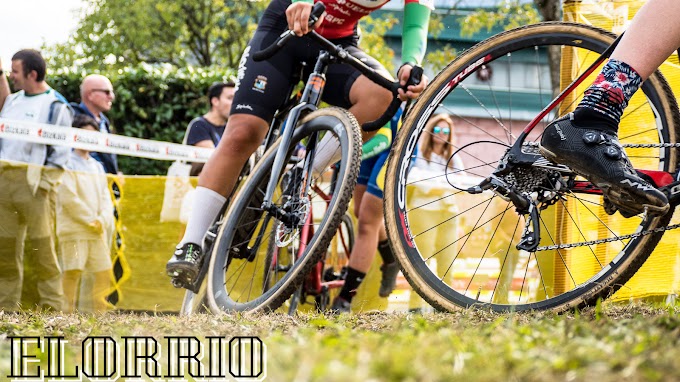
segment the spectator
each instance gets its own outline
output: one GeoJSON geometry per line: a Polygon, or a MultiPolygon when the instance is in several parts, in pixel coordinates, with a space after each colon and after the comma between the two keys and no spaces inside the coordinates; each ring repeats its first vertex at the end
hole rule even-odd
{"type": "Polygon", "coordinates": [[[10,90],[8,81],[6,75],[6,73],[3,69],[2,65],[2,61],[0,58],[0,109],[1,111],[5,100],[10,93],[10,90]]]}
{"type": "MultiPolygon", "coordinates": [[[[81,94],[81,104],[71,103],[76,115],[80,114],[84,114],[94,119],[98,124],[100,133],[109,133],[113,132],[110,122],[104,113],[109,111],[115,98],[115,96],[111,82],[107,77],[97,74],[92,74],[85,77],[80,86],[81,94]]],[[[106,172],[112,174],[119,174],[117,158],[116,154],[110,153],[97,153],[93,152],[89,154],[102,164],[106,172]]]]}
{"type": "MultiPolygon", "coordinates": [[[[21,248],[24,240],[16,240],[27,235],[30,239],[29,256],[28,261],[35,265],[40,307],[61,310],[63,303],[62,279],[54,244],[54,204],[50,202],[68,160],[70,150],[66,147],[45,145],[16,140],[0,139],[0,220],[0,308],[15,309],[21,298],[22,290],[24,257],[21,248]]],[[[0,118],[30,122],[70,126],[73,117],[67,101],[45,82],[46,64],[40,53],[34,50],[21,50],[12,57],[10,78],[17,92],[7,97],[0,113],[0,118]]]]}
{"type": "MultiPolygon", "coordinates": [[[[229,117],[235,90],[235,85],[232,81],[225,83],[216,83],[210,86],[208,90],[209,111],[203,116],[193,119],[188,125],[185,138],[186,144],[200,147],[215,148],[219,142],[225,129],[226,124],[229,117]]],[[[204,163],[193,163],[190,174],[192,176],[198,176],[203,168],[204,163]]]]}
{"type": "MultiPolygon", "coordinates": [[[[69,312],[77,310],[79,306],[91,306],[94,311],[106,310],[105,296],[109,289],[112,264],[109,254],[112,235],[114,226],[113,207],[103,166],[85,150],[76,149],[71,152],[69,164],[59,191],[58,198],[57,232],[59,239],[59,259],[63,272],[63,283],[66,306],[65,310],[69,312]],[[81,301],[77,297],[83,271],[94,274],[92,288],[85,294],[81,293],[81,301]],[[90,300],[82,301],[83,294],[90,300]]],[[[84,130],[99,131],[99,124],[91,117],[81,114],[74,118],[73,126],[84,130]]]]}
{"type": "Polygon", "coordinates": [[[454,123],[448,115],[444,114],[438,114],[431,118],[428,122],[424,131],[421,137],[420,148],[420,154],[416,159],[414,165],[417,168],[429,171],[444,173],[444,168],[448,165],[450,171],[455,168],[454,173],[463,175],[463,162],[457,154],[451,158],[454,151],[454,123]]]}

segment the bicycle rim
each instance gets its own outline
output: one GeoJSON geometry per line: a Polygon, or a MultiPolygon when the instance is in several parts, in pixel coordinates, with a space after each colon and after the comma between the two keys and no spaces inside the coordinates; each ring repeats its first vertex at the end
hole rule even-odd
{"type": "MultiPolygon", "coordinates": [[[[546,58],[552,54],[561,65],[560,73],[570,75],[560,80],[560,87],[570,83],[573,75],[584,71],[615,38],[610,33],[587,26],[565,23],[543,23],[505,32],[481,43],[461,55],[435,78],[414,106],[396,140],[388,165],[388,178],[399,181],[386,183],[385,211],[389,236],[406,277],[417,292],[433,306],[448,310],[471,307],[497,311],[550,310],[559,311],[593,302],[611,294],[633,275],[652,251],[663,233],[631,238],[620,237],[669,224],[671,214],[658,218],[647,218],[642,215],[628,219],[604,213],[602,195],[590,195],[566,190],[540,213],[540,248],[581,243],[577,247],[529,252],[516,249],[525,224],[524,216],[517,214],[512,203],[491,192],[473,195],[465,190],[491,174],[506,149],[513,144],[529,120],[553,99],[549,64],[546,58]],[[465,176],[442,164],[433,174],[413,169],[412,162],[420,160],[416,148],[420,139],[428,133],[425,129],[428,120],[437,113],[447,113],[453,116],[461,141],[449,144],[464,164],[465,176]],[[616,240],[602,243],[608,237],[616,240]]],[[[643,84],[643,91],[635,95],[623,115],[619,137],[622,144],[677,143],[677,106],[668,85],[658,72],[643,84]]],[[[677,169],[677,148],[627,148],[635,168],[673,172],[677,169]]],[[[599,70],[571,94],[531,132],[525,142],[537,143],[544,128],[550,121],[574,108],[599,70]]],[[[541,178],[550,172],[532,171],[513,174],[518,185],[539,187],[541,178]]]]}
{"type": "MultiPolygon", "coordinates": [[[[277,309],[291,295],[314,264],[321,258],[347,208],[357,178],[361,142],[358,124],[350,113],[340,108],[324,108],[308,115],[296,130],[288,152],[291,156],[297,143],[310,144],[311,137],[318,136],[317,143],[323,134],[333,134],[339,143],[335,149],[341,153],[342,159],[339,163],[338,184],[326,210],[326,201],[319,197],[310,186],[309,193],[300,192],[299,178],[293,177],[295,181],[292,194],[284,191],[292,189],[283,184],[284,175],[279,176],[273,203],[284,210],[298,214],[299,224],[286,224],[261,209],[261,203],[267,184],[279,141],[267,152],[245,181],[234,200],[228,214],[228,218],[218,235],[216,247],[212,257],[208,283],[208,302],[212,312],[257,311],[269,311],[277,309]],[[299,251],[300,235],[304,224],[313,225],[305,251],[299,251]],[[269,240],[277,240],[277,255],[267,261],[269,240]],[[314,214],[318,219],[308,220],[309,210],[325,208],[326,214],[314,214]],[[277,267],[277,272],[266,271],[277,267]]],[[[328,193],[330,187],[328,172],[317,175],[309,174],[309,181],[328,193]]],[[[324,167],[329,168],[333,163],[326,163],[324,167]]],[[[305,160],[312,160],[308,154],[305,160]]]]}

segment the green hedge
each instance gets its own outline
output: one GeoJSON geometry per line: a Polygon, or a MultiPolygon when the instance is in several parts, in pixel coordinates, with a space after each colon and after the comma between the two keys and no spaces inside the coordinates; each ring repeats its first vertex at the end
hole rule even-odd
{"type": "MultiPolygon", "coordinates": [[[[197,116],[204,114],[207,110],[207,99],[205,95],[209,86],[215,81],[226,81],[233,77],[234,70],[218,68],[184,68],[178,69],[168,66],[154,66],[143,64],[137,67],[122,69],[112,73],[104,73],[112,82],[116,96],[112,110],[106,114],[111,120],[117,134],[160,141],[181,142],[188,122],[197,116]]],[[[64,70],[48,75],[48,83],[62,94],[70,101],[80,102],[79,86],[82,80],[88,73],[64,70]]],[[[156,175],[165,174],[170,162],[123,156],[119,156],[119,167],[125,174],[138,175],[156,175]]]]}

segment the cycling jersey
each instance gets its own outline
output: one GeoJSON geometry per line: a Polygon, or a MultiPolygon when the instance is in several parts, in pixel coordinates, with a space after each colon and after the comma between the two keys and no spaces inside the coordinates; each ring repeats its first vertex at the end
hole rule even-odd
{"type": "Polygon", "coordinates": [[[387,125],[379,130],[377,134],[363,145],[362,150],[362,160],[358,177],[357,184],[367,186],[366,192],[379,198],[383,198],[386,168],[386,162],[389,155],[391,143],[394,138],[401,124],[400,120],[403,110],[400,108],[395,115],[387,125]]]}
{"type": "MultiPolygon", "coordinates": [[[[323,2],[326,7],[326,14],[317,32],[328,39],[335,39],[350,36],[355,34],[358,22],[361,18],[382,7],[391,0],[315,0],[323,2]]],[[[402,62],[420,63],[424,55],[430,11],[434,9],[433,0],[405,0],[405,4],[403,25],[402,62]]],[[[293,0],[293,2],[302,1],[312,4],[312,0],[293,0]]]]}
{"type": "MultiPolygon", "coordinates": [[[[252,53],[270,46],[287,27],[285,11],[291,4],[291,0],[272,0],[262,16],[255,33],[245,50],[239,64],[236,80],[236,90],[230,114],[250,114],[270,122],[276,110],[284,103],[292,85],[297,85],[300,61],[306,63],[302,78],[306,79],[313,67],[321,47],[308,38],[294,39],[268,60],[256,62],[252,59],[252,53]]],[[[430,8],[424,5],[427,1],[406,0],[402,56],[402,62],[420,63],[424,57],[430,8]]],[[[322,100],[332,105],[348,109],[352,106],[349,95],[354,82],[360,75],[359,71],[348,65],[331,64],[326,73],[326,87],[323,93],[322,100]]],[[[357,18],[343,26],[351,26],[349,35],[331,40],[345,49],[352,55],[370,67],[387,76],[390,76],[381,64],[358,47],[359,36],[356,30],[357,18]]],[[[353,10],[356,6],[375,3],[371,11],[385,4],[386,0],[375,1],[363,0],[322,0],[325,4],[336,3],[344,6],[351,2],[353,10]]]]}

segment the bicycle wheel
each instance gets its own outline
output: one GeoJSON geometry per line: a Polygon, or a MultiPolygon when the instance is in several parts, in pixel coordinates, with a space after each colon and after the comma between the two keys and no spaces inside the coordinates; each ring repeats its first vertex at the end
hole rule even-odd
{"type": "MultiPolygon", "coordinates": [[[[298,143],[304,144],[307,148],[302,167],[314,159],[312,155],[323,147],[314,148],[324,134],[332,134],[337,140],[337,149],[341,157],[338,172],[338,182],[331,199],[327,202],[318,196],[311,184],[328,191],[330,184],[323,174],[303,178],[295,171],[289,171],[293,176],[279,175],[275,194],[272,201],[279,209],[295,219],[286,221],[263,210],[261,205],[280,139],[269,149],[245,181],[232,203],[228,215],[227,221],[219,232],[215,249],[211,261],[208,283],[208,302],[212,312],[257,311],[270,311],[279,307],[294,291],[311,268],[323,255],[346,210],[357,178],[361,143],[359,126],[355,119],[348,111],[337,108],[324,108],[311,113],[305,117],[295,131],[287,153],[290,157],[298,143]],[[269,240],[276,240],[280,249],[299,242],[298,238],[304,225],[311,225],[309,229],[313,234],[306,243],[305,251],[289,251],[289,267],[271,286],[263,287],[265,268],[272,265],[265,260],[269,240]],[[323,207],[326,211],[324,215],[316,214],[318,221],[309,221],[309,211],[323,207]]],[[[330,167],[331,163],[318,165],[330,167]]],[[[274,261],[283,262],[283,258],[274,261]]]]}
{"type": "MultiPolygon", "coordinates": [[[[389,237],[404,274],[414,289],[434,307],[446,310],[473,307],[496,311],[548,310],[559,311],[592,303],[613,293],[631,277],[647,258],[664,232],[646,232],[669,224],[671,214],[661,217],[635,216],[629,219],[606,213],[602,197],[597,190],[578,188],[588,183],[573,175],[565,176],[571,170],[540,160],[527,167],[516,167],[502,179],[514,188],[540,201],[539,247],[529,251],[516,249],[527,221],[505,197],[493,192],[472,193],[469,188],[489,176],[529,121],[553,99],[554,85],[565,86],[588,67],[614,39],[614,34],[588,26],[557,22],[531,25],[502,33],[478,44],[458,57],[431,82],[409,114],[395,142],[389,161],[386,186],[385,211],[389,237]],[[464,164],[464,173],[442,164],[436,173],[424,173],[411,163],[420,160],[416,147],[421,137],[430,134],[424,127],[435,112],[453,115],[460,142],[454,143],[449,162],[457,155],[464,164]],[[551,81],[551,68],[559,68],[560,81],[551,81]]],[[[677,144],[679,118],[673,94],[660,73],[656,71],[633,98],[623,115],[619,136],[636,169],[676,172],[678,161],[677,149],[664,144],[677,144]]],[[[523,144],[523,151],[537,155],[537,143],[547,123],[574,108],[599,69],[535,127],[523,144]]]]}
{"type": "MultiPolygon", "coordinates": [[[[317,272],[311,271],[303,278],[303,282],[282,306],[289,315],[293,315],[297,310],[300,303],[305,303],[309,295],[313,296],[317,310],[322,311],[326,310],[331,298],[331,289],[339,289],[344,281],[346,269],[355,238],[353,221],[350,215],[345,212],[336,233],[332,238],[322,260],[317,263],[317,272]]],[[[307,250],[300,243],[290,244],[282,248],[276,245],[274,240],[269,240],[265,262],[271,266],[265,266],[263,276],[263,292],[275,286],[281,277],[290,269],[292,256],[289,255],[296,250],[301,251],[307,250]]],[[[316,187],[317,194],[326,200],[331,197],[322,190],[316,187]]],[[[309,231],[301,234],[298,239],[312,237],[311,227],[307,227],[309,231]]]]}

